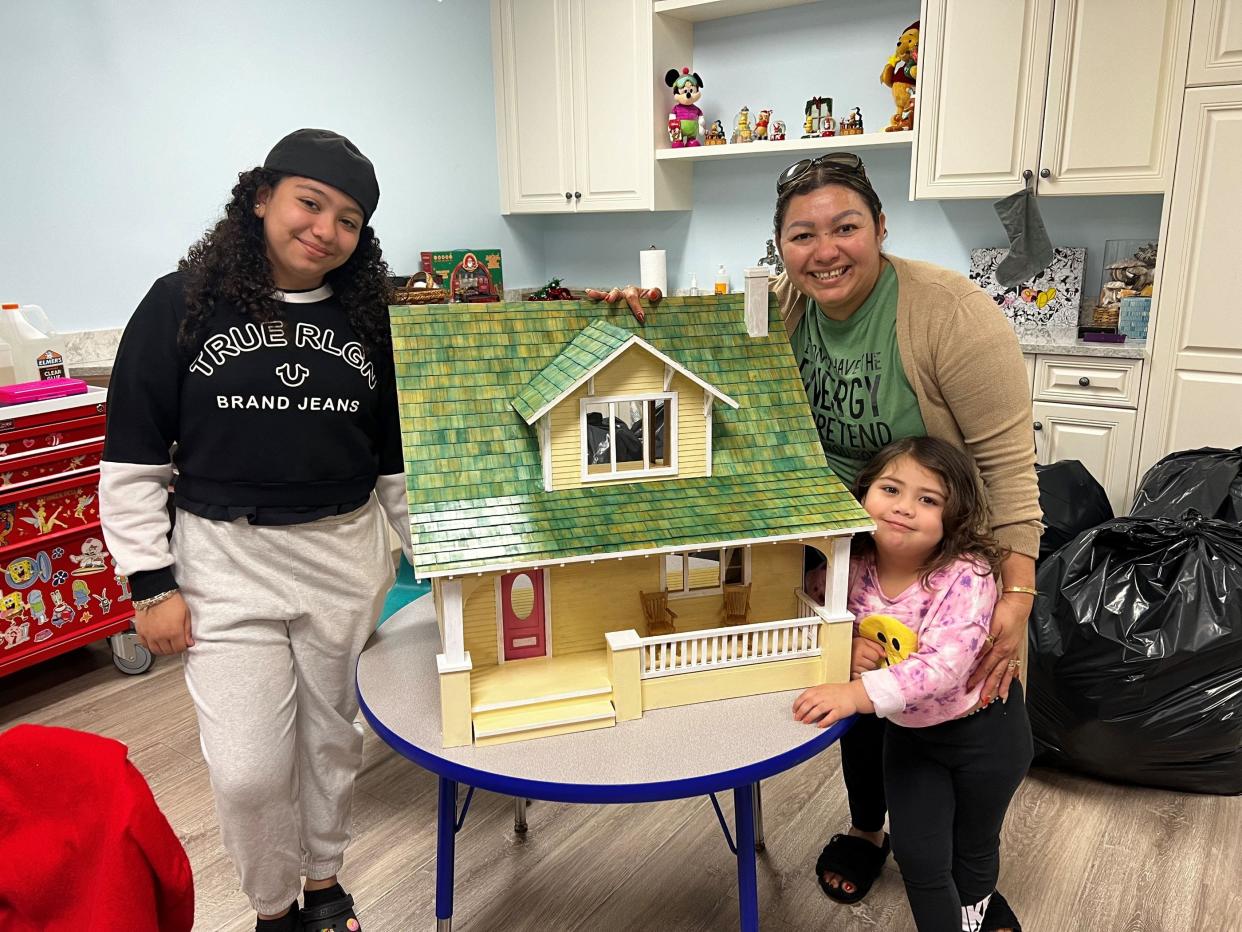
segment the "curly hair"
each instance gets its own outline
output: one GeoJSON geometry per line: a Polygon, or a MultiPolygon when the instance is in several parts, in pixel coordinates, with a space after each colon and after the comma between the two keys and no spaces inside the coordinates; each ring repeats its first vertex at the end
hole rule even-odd
{"type": "MultiPolygon", "coordinates": [[[[256,198],[262,187],[274,188],[286,174],[258,167],[239,174],[223,217],[191,247],[177,266],[186,276],[186,312],[178,336],[178,346],[187,359],[200,351],[215,306],[219,301],[235,305],[257,323],[283,317],[283,304],[272,296],[276,289],[267,252],[262,220],[255,213],[256,198]]],[[[324,277],[345,309],[349,323],[368,351],[390,352],[391,336],[387,309],[391,296],[389,272],[373,229],[368,224],[360,231],[358,244],[347,261],[324,277]]]]}
{"type": "MultiPolygon", "coordinates": [[[[941,517],[944,536],[921,568],[920,583],[926,588],[935,573],[962,557],[975,560],[980,566],[980,575],[996,574],[1006,554],[991,534],[989,506],[985,492],[968,455],[946,441],[930,437],[912,437],[895,441],[884,446],[858,475],[853,492],[861,502],[874,483],[895,460],[906,457],[938,476],[945,486],[946,495],[941,517]]],[[[874,552],[874,542],[870,535],[855,537],[855,552],[874,552]]]]}

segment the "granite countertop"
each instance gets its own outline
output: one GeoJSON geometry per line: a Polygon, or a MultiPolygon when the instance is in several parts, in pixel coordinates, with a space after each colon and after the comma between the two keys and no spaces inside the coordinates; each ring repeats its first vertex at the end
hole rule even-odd
{"type": "Polygon", "coordinates": [[[1056,343],[1029,341],[1018,338],[1023,354],[1069,355],[1137,359],[1145,359],[1149,357],[1146,341],[1127,341],[1123,343],[1102,343],[1077,340],[1072,343],[1056,343]]]}

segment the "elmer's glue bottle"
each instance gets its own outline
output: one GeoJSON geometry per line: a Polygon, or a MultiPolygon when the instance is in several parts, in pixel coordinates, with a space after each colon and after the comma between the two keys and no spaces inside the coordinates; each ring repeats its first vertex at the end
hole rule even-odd
{"type": "Polygon", "coordinates": [[[0,340],[6,343],[11,355],[11,376],[0,366],[0,380],[9,383],[68,377],[65,361],[65,346],[62,338],[50,334],[50,325],[46,316],[38,305],[0,304],[0,340]]]}

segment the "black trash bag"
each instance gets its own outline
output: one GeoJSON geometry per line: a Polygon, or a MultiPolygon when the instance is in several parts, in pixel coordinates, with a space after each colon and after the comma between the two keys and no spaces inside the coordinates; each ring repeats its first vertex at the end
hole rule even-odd
{"type": "MultiPolygon", "coordinates": [[[[607,424],[602,415],[593,412],[588,414],[587,432],[588,452],[588,465],[609,464],[611,460],[610,446],[611,440],[607,424]]],[[[629,426],[618,418],[614,418],[614,434],[616,439],[618,463],[642,461],[642,436],[636,436],[629,426]]]]}
{"type": "Polygon", "coordinates": [[[1028,709],[1035,738],[1036,761],[1113,780],[1185,791],[1221,794],[1242,794],[1242,527],[1191,513],[1181,520],[1120,517],[1085,532],[1046,561],[1037,573],[1039,595],[1031,618],[1028,709]]]}
{"type": "Polygon", "coordinates": [[[1039,490],[1039,500],[1045,526],[1041,539],[1037,566],[1053,553],[1085,531],[1113,518],[1113,510],[1104,489],[1078,460],[1063,460],[1052,464],[1036,466],[1039,490]]]}
{"type": "Polygon", "coordinates": [[[1148,470],[1144,476],[1130,512],[1131,516],[1176,518],[1192,507],[1203,516],[1242,523],[1242,446],[1233,449],[1207,448],[1176,452],[1164,457],[1148,470]]]}

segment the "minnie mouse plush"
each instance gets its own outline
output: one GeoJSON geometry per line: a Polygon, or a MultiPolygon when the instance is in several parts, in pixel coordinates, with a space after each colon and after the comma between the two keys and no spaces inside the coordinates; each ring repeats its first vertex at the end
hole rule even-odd
{"type": "Polygon", "coordinates": [[[673,91],[674,105],[669,115],[669,131],[670,141],[673,148],[700,146],[699,136],[704,133],[704,117],[701,109],[695,105],[701,96],[703,82],[697,73],[691,73],[687,67],[680,70],[670,69],[665,76],[665,82],[673,91]]]}

